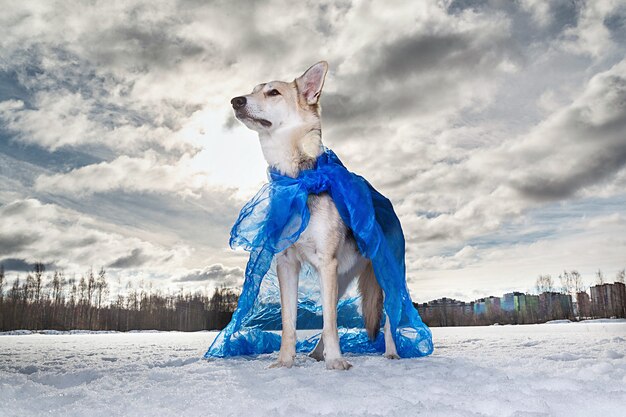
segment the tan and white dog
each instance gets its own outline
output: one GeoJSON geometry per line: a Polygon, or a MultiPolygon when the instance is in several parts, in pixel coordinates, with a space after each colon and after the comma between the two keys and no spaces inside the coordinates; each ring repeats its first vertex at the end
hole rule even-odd
{"type": "MultiPolygon", "coordinates": [[[[318,195],[309,195],[307,204],[310,211],[310,222],[295,244],[277,255],[277,271],[281,296],[282,340],[278,360],[273,367],[292,367],[295,357],[298,281],[301,264],[308,263],[315,269],[320,277],[323,317],[323,329],[320,341],[310,356],[318,360],[325,360],[327,369],[348,370],[352,365],[342,357],[339,342],[337,323],[337,303],[351,282],[358,276],[358,287],[362,297],[363,316],[369,336],[374,339],[379,331],[383,306],[383,293],[375,277],[371,262],[360,254],[351,233],[342,220],[331,197],[326,192],[318,195]]],[[[233,98],[231,102],[237,118],[249,128],[258,132],[263,154],[269,165],[285,175],[297,177],[301,170],[313,168],[318,156],[323,152],[319,100],[329,64],[322,61],[312,66],[300,77],[291,82],[274,81],[257,85],[250,94],[233,98]]],[[[398,358],[394,341],[386,319],[385,332],[385,357],[398,358]]]]}

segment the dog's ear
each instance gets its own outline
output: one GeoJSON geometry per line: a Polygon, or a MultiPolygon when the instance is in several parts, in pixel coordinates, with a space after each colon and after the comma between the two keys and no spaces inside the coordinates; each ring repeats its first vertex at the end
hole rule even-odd
{"type": "Polygon", "coordinates": [[[313,105],[318,102],[324,82],[326,74],[328,70],[328,65],[326,61],[321,61],[312,66],[300,77],[295,80],[299,90],[309,105],[313,105]]]}

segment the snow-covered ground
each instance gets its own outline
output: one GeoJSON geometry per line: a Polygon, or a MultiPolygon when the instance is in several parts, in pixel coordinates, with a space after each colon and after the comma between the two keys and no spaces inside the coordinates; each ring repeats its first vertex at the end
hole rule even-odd
{"type": "Polygon", "coordinates": [[[252,360],[243,358],[208,361],[200,359],[216,333],[136,333],[0,335],[0,416],[252,416],[499,416],[603,416],[626,416],[626,321],[596,321],[581,323],[556,323],[539,325],[450,328],[433,328],[436,352],[427,358],[392,361],[379,356],[349,356],[354,367],[347,372],[327,371],[322,364],[302,356],[298,357],[297,366],[291,369],[267,369],[277,355],[266,355],[252,360]]]}

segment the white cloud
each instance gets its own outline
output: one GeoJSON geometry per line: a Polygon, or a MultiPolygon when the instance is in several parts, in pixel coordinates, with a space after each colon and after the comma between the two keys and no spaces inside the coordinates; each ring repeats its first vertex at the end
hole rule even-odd
{"type": "Polygon", "coordinates": [[[551,22],[552,18],[550,11],[550,3],[542,0],[522,0],[520,3],[522,9],[528,11],[532,16],[534,21],[539,25],[543,27],[547,26],[551,22]]]}
{"type": "Polygon", "coordinates": [[[608,52],[612,51],[616,46],[613,40],[609,29],[605,23],[606,18],[612,14],[618,12],[625,13],[626,9],[623,3],[618,0],[596,0],[583,3],[577,25],[565,30],[563,36],[563,47],[572,52],[583,54],[588,54],[598,59],[608,52]]]}
{"type": "Polygon", "coordinates": [[[164,248],[131,236],[125,236],[119,233],[108,231],[106,225],[102,225],[89,216],[51,204],[44,204],[34,199],[24,199],[0,206],[0,251],[3,258],[22,259],[30,263],[37,262],[50,263],[71,271],[75,271],[90,266],[107,266],[134,253],[142,253],[141,261],[129,266],[149,270],[162,268],[167,265],[174,267],[187,256],[189,249],[181,245],[173,248],[164,248]]]}
{"type": "Polygon", "coordinates": [[[147,152],[143,158],[133,158],[123,155],[111,162],[105,162],[85,166],[63,174],[43,175],[37,178],[34,189],[51,193],[76,194],[84,194],[108,192],[118,190],[129,192],[146,192],[169,193],[185,197],[199,197],[199,193],[207,187],[207,179],[205,174],[201,172],[194,172],[190,168],[190,158],[186,155],[178,163],[170,165],[160,159],[155,152],[147,152]]]}
{"type": "Polygon", "coordinates": [[[499,296],[512,290],[523,291],[534,291],[535,281],[540,274],[550,274],[555,278],[564,270],[577,270],[581,273],[586,284],[591,285],[595,283],[594,274],[600,268],[609,277],[613,277],[617,271],[625,267],[623,255],[626,251],[626,239],[623,234],[626,224],[622,215],[615,213],[590,218],[587,222],[581,218],[575,218],[563,225],[565,233],[548,238],[510,244],[501,244],[472,250],[471,255],[460,262],[458,258],[466,249],[462,250],[452,257],[433,257],[421,259],[410,274],[413,293],[418,302],[422,302],[456,293],[456,297],[467,300],[490,295],[499,296]]]}

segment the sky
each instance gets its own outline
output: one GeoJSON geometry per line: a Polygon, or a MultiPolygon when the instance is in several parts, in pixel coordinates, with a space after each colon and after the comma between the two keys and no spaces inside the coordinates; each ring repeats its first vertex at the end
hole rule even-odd
{"type": "Polygon", "coordinates": [[[118,284],[150,282],[155,288],[192,290],[241,285],[247,254],[228,248],[229,231],[241,207],[266,180],[266,167],[256,135],[234,119],[229,98],[250,92],[254,85],[271,80],[291,81],[318,60],[328,60],[330,68],[321,98],[323,140],[352,171],[364,176],[394,203],[407,239],[407,281],[414,301],[423,302],[443,296],[468,300],[515,290],[531,291],[538,275],[577,269],[589,285],[600,268],[609,282],[626,263],[626,3],[616,0],[348,1],[91,1],[0,1],[0,193],[0,260],[11,280],[38,261],[69,274],[104,267],[118,284]]]}

